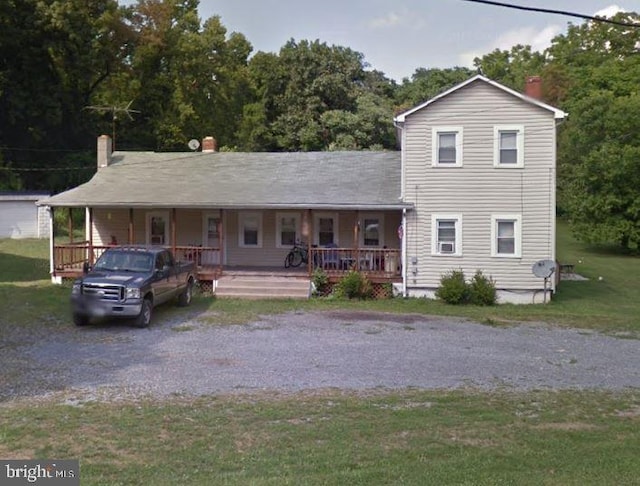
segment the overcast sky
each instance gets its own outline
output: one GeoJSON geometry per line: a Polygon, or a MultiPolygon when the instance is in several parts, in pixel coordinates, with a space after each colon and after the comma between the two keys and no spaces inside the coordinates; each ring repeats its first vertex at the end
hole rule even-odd
{"type": "MultiPolygon", "coordinates": [[[[532,45],[537,51],[546,48],[555,35],[566,32],[567,22],[581,23],[581,19],[549,14],[528,12],[456,0],[200,0],[199,14],[203,20],[218,14],[229,32],[237,31],[245,35],[257,51],[277,52],[289,38],[315,40],[351,48],[364,54],[371,67],[380,71],[399,82],[419,68],[464,66],[471,67],[473,58],[487,53],[496,48],[507,49],[518,43],[532,45]]],[[[640,12],[640,0],[501,0],[511,4],[577,12],[588,15],[612,14],[619,10],[640,12]]]]}

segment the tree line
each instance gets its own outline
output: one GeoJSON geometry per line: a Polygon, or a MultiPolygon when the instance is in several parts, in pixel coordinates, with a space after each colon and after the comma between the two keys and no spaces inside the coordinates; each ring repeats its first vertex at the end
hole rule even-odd
{"type": "MultiPolygon", "coordinates": [[[[255,151],[281,151],[397,149],[393,115],[422,102],[482,70],[486,76],[521,92],[527,75],[542,75],[544,101],[570,113],[558,133],[558,211],[566,216],[579,238],[594,243],[609,242],[630,250],[638,250],[640,238],[640,27],[588,22],[572,24],[542,53],[524,44],[490,52],[474,60],[474,68],[417,68],[411,77],[397,83],[367,64],[363,53],[317,40],[289,40],[277,53],[255,52],[244,34],[227,31],[218,15],[204,20],[198,16],[198,0],[139,0],[131,6],[119,6],[116,0],[6,0],[0,3],[0,190],[35,189],[57,192],[87,181],[95,171],[95,139],[101,133],[113,134],[117,150],[187,151],[188,140],[213,134],[222,150],[255,151]]],[[[618,13],[615,19],[640,25],[637,13],[618,13]]]]}

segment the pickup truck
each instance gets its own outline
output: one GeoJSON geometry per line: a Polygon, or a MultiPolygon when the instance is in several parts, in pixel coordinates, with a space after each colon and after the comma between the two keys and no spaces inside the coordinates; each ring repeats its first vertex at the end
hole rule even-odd
{"type": "Polygon", "coordinates": [[[84,275],[73,283],[71,297],[72,313],[74,323],[79,326],[87,325],[92,318],[132,318],[136,327],[147,327],[151,321],[152,311],[155,306],[177,298],[178,305],[185,306],[190,304],[195,280],[194,264],[190,262],[176,262],[171,252],[163,247],[145,246],[122,246],[108,249],[100,257],[92,268],[86,266],[84,275]]]}

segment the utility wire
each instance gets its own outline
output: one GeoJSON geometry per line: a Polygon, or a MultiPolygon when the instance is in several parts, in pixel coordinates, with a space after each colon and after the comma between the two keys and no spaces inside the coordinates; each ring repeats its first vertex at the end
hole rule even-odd
{"type": "Polygon", "coordinates": [[[599,22],[607,23],[620,26],[627,27],[640,28],[640,23],[634,23],[618,21],[604,17],[596,17],[569,11],[558,10],[509,4],[507,3],[489,0],[462,0],[467,2],[484,4],[520,10],[568,16],[599,22]]]}

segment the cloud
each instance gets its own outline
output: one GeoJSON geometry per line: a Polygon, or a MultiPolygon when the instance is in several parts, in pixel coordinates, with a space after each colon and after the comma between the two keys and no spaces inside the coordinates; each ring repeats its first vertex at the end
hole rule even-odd
{"type": "Polygon", "coordinates": [[[609,6],[604,8],[594,13],[593,16],[608,17],[612,17],[619,12],[624,11],[626,11],[624,9],[617,5],[611,5],[609,6]]]}
{"type": "Polygon", "coordinates": [[[390,12],[384,15],[370,19],[366,22],[366,26],[370,29],[376,30],[379,29],[387,29],[399,27],[410,28],[413,30],[421,30],[425,25],[425,21],[418,15],[415,12],[411,13],[406,9],[399,12],[390,12]]]}
{"type": "Polygon", "coordinates": [[[472,67],[474,58],[479,57],[496,49],[505,50],[509,50],[514,46],[518,44],[531,46],[533,51],[542,51],[551,45],[551,40],[557,35],[564,31],[560,25],[553,24],[547,26],[540,30],[532,27],[527,27],[510,30],[500,35],[490,43],[480,49],[464,52],[459,55],[459,63],[463,66],[472,67]]]}

